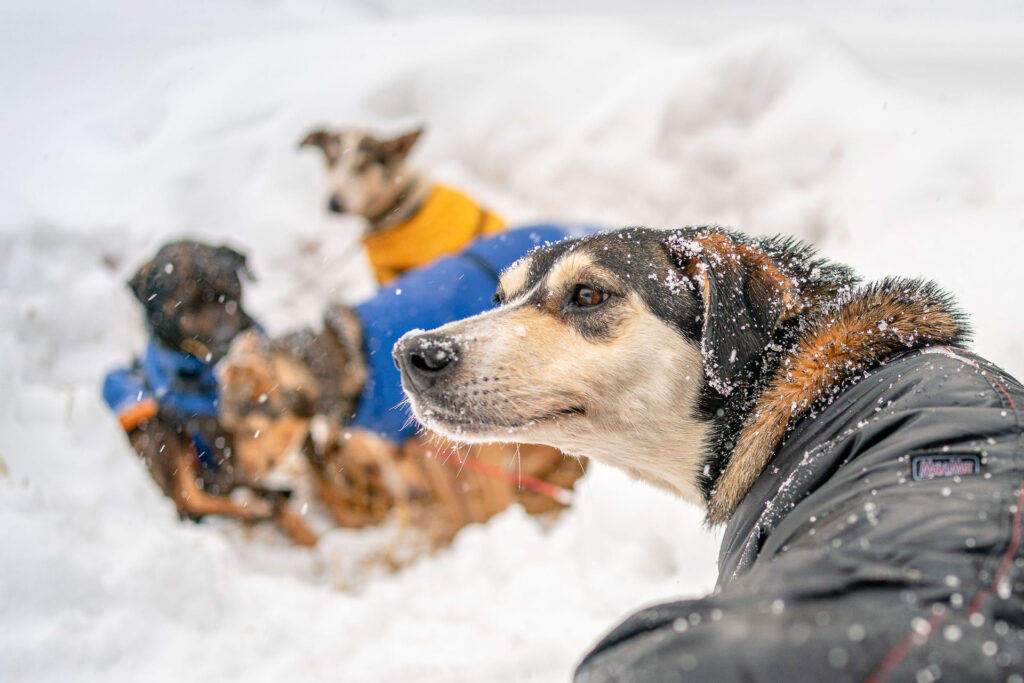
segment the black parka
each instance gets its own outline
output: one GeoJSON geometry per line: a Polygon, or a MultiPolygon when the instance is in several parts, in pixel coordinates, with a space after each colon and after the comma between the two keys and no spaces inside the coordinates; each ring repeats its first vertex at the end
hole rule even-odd
{"type": "Polygon", "coordinates": [[[706,598],[659,605],[637,613],[607,635],[584,660],[576,673],[579,683],[699,681],[1002,681],[1024,683],[1024,462],[1020,408],[1024,408],[1024,387],[998,368],[962,349],[938,346],[910,353],[876,368],[840,394],[828,407],[798,423],[740,504],[726,528],[719,560],[720,577],[714,593],[706,598]]]}

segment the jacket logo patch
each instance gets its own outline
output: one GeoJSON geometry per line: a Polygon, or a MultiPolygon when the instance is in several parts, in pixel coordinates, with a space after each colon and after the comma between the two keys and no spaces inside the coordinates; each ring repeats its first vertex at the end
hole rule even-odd
{"type": "Polygon", "coordinates": [[[963,454],[951,455],[946,454],[942,455],[924,455],[912,456],[911,465],[912,476],[914,480],[922,480],[979,474],[981,465],[980,456],[963,454]]]}

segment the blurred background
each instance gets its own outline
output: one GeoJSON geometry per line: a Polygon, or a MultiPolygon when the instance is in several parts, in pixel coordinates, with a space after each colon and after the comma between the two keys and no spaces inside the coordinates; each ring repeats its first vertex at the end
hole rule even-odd
{"type": "Polygon", "coordinates": [[[655,601],[702,594],[714,584],[716,543],[696,510],[596,464],[578,487],[577,505],[549,529],[515,509],[460,535],[453,548],[398,574],[376,578],[356,594],[337,591],[337,568],[353,539],[341,536],[308,552],[276,538],[214,523],[180,524],[98,397],[102,373],[143,348],[145,328],[124,282],[163,241],[185,235],[245,249],[260,280],[247,293],[248,308],[274,333],[318,319],[326,301],[357,302],[374,291],[370,271],[358,248],[359,219],[327,215],[322,160],[296,144],[314,125],[360,125],[388,133],[422,122],[428,129],[411,162],[435,179],[463,188],[514,223],[550,219],[665,227],[718,222],[755,234],[795,234],[871,278],[890,274],[930,276],[954,293],[975,322],[975,351],[1024,376],[1024,330],[1018,300],[1024,207],[1024,10],[1020,2],[757,2],[406,0],[77,1],[0,4],[0,514],[0,678],[7,680],[190,680],[564,681],[587,646],[631,610],[655,601]]]}

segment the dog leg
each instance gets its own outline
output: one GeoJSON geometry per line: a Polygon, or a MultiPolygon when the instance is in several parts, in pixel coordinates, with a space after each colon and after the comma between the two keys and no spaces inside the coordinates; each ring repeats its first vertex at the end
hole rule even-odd
{"type": "Polygon", "coordinates": [[[386,483],[394,448],[379,438],[364,436],[358,431],[350,432],[348,440],[342,437],[340,430],[333,429],[319,440],[308,436],[301,448],[310,464],[319,497],[325,504],[339,526],[347,528],[360,528],[378,524],[386,520],[394,504],[394,498],[386,483]]]}
{"type": "MultiPolygon", "coordinates": [[[[538,445],[523,445],[518,448],[518,457],[520,461],[522,475],[531,477],[545,481],[565,489],[573,489],[577,480],[584,474],[586,467],[586,459],[579,460],[551,447],[538,445]]],[[[527,488],[520,487],[517,492],[517,500],[531,516],[561,511],[565,506],[549,497],[537,493],[527,488]]]]}
{"type": "Polygon", "coordinates": [[[227,496],[215,496],[204,491],[197,483],[197,474],[192,453],[180,453],[177,458],[177,470],[174,476],[171,495],[181,515],[196,519],[206,515],[219,515],[233,517],[249,521],[267,520],[273,518],[275,514],[274,505],[266,500],[257,498],[247,503],[237,503],[227,496]]]}
{"type": "MultiPolygon", "coordinates": [[[[472,522],[484,522],[510,506],[514,500],[516,491],[514,486],[508,482],[473,472],[463,471],[457,477],[457,482],[460,486],[471,512],[472,522]]],[[[467,450],[463,456],[492,466],[497,469],[502,469],[505,465],[504,460],[510,449],[504,444],[486,444],[474,446],[467,450]]]]}
{"type": "Polygon", "coordinates": [[[306,547],[312,547],[317,544],[318,538],[301,517],[290,510],[282,507],[276,513],[274,518],[280,529],[294,542],[299,545],[306,547]]]}

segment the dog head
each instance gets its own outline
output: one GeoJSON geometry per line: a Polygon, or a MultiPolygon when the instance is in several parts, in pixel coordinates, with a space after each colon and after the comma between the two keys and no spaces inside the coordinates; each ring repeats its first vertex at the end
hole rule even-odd
{"type": "Polygon", "coordinates": [[[322,129],[311,132],[300,142],[300,147],[317,147],[323,152],[328,172],[328,209],[333,212],[360,215],[372,220],[383,214],[396,203],[411,181],[411,176],[405,166],[405,159],[424,131],[420,128],[390,139],[380,139],[364,131],[356,129],[345,129],[330,131],[322,129]]]}
{"type": "Polygon", "coordinates": [[[225,246],[214,246],[192,241],[179,241],[164,245],[150,261],[143,265],[127,284],[144,307],[147,323],[155,337],[168,346],[185,351],[207,361],[215,361],[223,356],[233,338],[253,325],[253,320],[242,307],[242,290],[239,271],[252,278],[244,254],[225,246]]]}
{"type": "Polygon", "coordinates": [[[396,345],[394,353],[413,412],[424,426],[452,439],[467,442],[505,441],[548,444],[573,454],[594,457],[695,502],[701,500],[696,482],[704,463],[705,442],[721,401],[753,373],[777,326],[800,307],[795,279],[762,248],[737,234],[716,229],[658,230],[630,228],[562,242],[529,254],[503,273],[496,298],[501,307],[429,332],[409,332],[396,345]]]}
{"type": "Polygon", "coordinates": [[[269,340],[256,331],[249,331],[236,338],[227,355],[217,366],[220,395],[220,418],[223,425],[235,434],[235,450],[249,473],[270,469],[298,444],[298,440],[305,435],[310,419],[316,415],[324,415],[333,423],[342,424],[351,417],[367,373],[361,350],[362,337],[357,318],[350,308],[334,305],[325,314],[323,331],[316,333],[308,329],[295,332],[278,339],[269,340]]]}
{"type": "Polygon", "coordinates": [[[254,329],[237,336],[227,355],[217,366],[220,401],[220,420],[222,425],[233,433],[236,456],[243,468],[249,475],[257,478],[273,468],[303,437],[320,393],[319,383],[306,366],[281,349],[275,349],[273,344],[254,329]]]}

